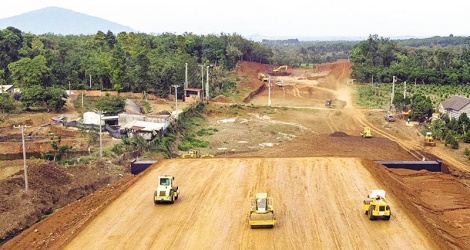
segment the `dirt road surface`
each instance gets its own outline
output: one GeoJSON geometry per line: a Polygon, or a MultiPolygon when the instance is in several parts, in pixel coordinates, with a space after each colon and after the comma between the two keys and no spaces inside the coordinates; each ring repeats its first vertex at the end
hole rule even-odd
{"type": "Polygon", "coordinates": [[[369,221],[361,210],[361,202],[371,189],[383,188],[362,165],[357,158],[242,158],[240,159],[204,159],[196,160],[178,159],[168,160],[156,165],[142,177],[140,181],[129,189],[111,204],[67,245],[65,249],[249,249],[363,249],[372,246],[381,246],[388,249],[433,249],[431,242],[419,227],[415,225],[392,195],[388,196],[388,200],[392,207],[393,215],[391,221],[369,221]],[[273,229],[250,229],[247,220],[250,199],[257,192],[267,192],[274,198],[275,212],[278,222],[273,229]],[[181,191],[180,198],[172,205],[155,205],[152,200],[157,176],[170,173],[175,175],[175,180],[181,191]]]}

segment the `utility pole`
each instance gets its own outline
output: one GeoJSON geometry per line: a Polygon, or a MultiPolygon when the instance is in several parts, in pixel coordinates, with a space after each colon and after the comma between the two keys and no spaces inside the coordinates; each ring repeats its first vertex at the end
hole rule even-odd
{"type": "Polygon", "coordinates": [[[99,158],[101,162],[102,159],[102,123],[101,125],[102,119],[102,113],[100,113],[100,119],[99,123],[100,131],[99,133],[100,137],[100,154],[99,158]]]}
{"type": "Polygon", "coordinates": [[[188,88],[188,79],[187,81],[188,77],[188,63],[185,63],[185,77],[184,88],[188,88]]]}
{"type": "Polygon", "coordinates": [[[271,90],[271,76],[269,76],[268,85],[268,106],[271,106],[271,98],[270,94],[271,90]]]}
{"type": "Polygon", "coordinates": [[[174,84],[176,85],[170,85],[175,88],[175,115],[176,119],[178,117],[178,113],[177,100],[177,87],[178,89],[179,85],[174,84]]]}
{"type": "Polygon", "coordinates": [[[404,83],[404,97],[406,100],[406,80],[404,83]]]}
{"type": "Polygon", "coordinates": [[[201,100],[204,101],[204,78],[203,80],[204,76],[203,72],[204,66],[205,65],[199,65],[201,68],[201,82],[202,86],[201,93],[201,100]]]}
{"type": "Polygon", "coordinates": [[[397,77],[393,76],[392,86],[392,90],[390,104],[390,108],[392,108],[394,96],[394,91],[396,78],[397,77]]]}
{"type": "Polygon", "coordinates": [[[207,66],[206,69],[206,94],[205,99],[206,97],[206,102],[208,102],[209,96],[209,67],[211,66],[207,66]]]}
{"type": "Polygon", "coordinates": [[[20,125],[18,126],[14,126],[14,128],[21,128],[22,136],[22,146],[23,154],[24,170],[25,188],[25,192],[28,192],[28,177],[27,172],[26,157],[25,142],[24,133],[24,129],[29,126],[24,125],[20,125]]]}
{"type": "Polygon", "coordinates": [[[104,112],[100,110],[95,110],[95,113],[99,114],[99,129],[100,127],[99,131],[100,145],[100,150],[99,154],[100,152],[99,158],[101,162],[102,158],[102,117],[105,112],[104,112]]]}
{"type": "Polygon", "coordinates": [[[92,77],[90,73],[90,91],[92,87],[92,77]]]}

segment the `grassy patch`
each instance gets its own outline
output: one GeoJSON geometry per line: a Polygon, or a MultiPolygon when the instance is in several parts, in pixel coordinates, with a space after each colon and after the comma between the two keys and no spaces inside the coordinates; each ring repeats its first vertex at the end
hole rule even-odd
{"type": "Polygon", "coordinates": [[[207,129],[203,128],[196,132],[197,135],[200,136],[205,136],[205,135],[209,136],[215,134],[215,132],[218,132],[218,129],[214,128],[209,128],[207,129]]]}
{"type": "Polygon", "coordinates": [[[208,143],[210,142],[197,139],[195,135],[193,134],[188,134],[184,136],[183,135],[182,142],[178,145],[178,149],[182,151],[187,151],[194,148],[205,148],[210,144],[208,143]]]}
{"type": "MultiPolygon", "coordinates": [[[[416,94],[420,94],[429,97],[433,103],[434,107],[437,108],[440,103],[446,99],[450,98],[453,95],[460,95],[468,97],[470,96],[470,85],[449,85],[421,84],[408,83],[406,86],[406,94],[408,98],[416,94]]],[[[356,96],[356,101],[357,105],[365,107],[374,108],[382,107],[382,106],[390,104],[391,93],[392,89],[392,84],[380,84],[377,86],[373,86],[370,84],[355,84],[356,96]]],[[[395,84],[395,93],[404,93],[405,85],[404,83],[395,84]]]]}
{"type": "Polygon", "coordinates": [[[78,112],[81,114],[85,113],[84,112],[96,109],[97,104],[99,100],[99,97],[88,97],[84,96],[83,99],[83,103],[80,95],[73,103],[74,106],[77,112],[78,112]]]}

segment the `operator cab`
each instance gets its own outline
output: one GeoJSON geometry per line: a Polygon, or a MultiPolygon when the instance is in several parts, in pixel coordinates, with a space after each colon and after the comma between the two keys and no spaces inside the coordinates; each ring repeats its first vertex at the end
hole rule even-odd
{"type": "Polygon", "coordinates": [[[169,178],[161,178],[160,181],[160,185],[168,186],[170,185],[170,181],[169,178]]]}

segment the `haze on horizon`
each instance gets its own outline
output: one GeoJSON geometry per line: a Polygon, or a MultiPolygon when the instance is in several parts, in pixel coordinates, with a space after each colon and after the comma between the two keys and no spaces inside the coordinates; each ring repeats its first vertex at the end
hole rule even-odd
{"type": "Polygon", "coordinates": [[[135,0],[131,1],[102,0],[98,1],[94,0],[73,1],[69,0],[11,0],[2,4],[0,11],[0,18],[6,18],[32,11],[53,6],[63,8],[115,22],[132,28],[140,32],[151,33],[157,33],[167,32],[181,34],[186,32],[197,34],[237,33],[246,36],[255,35],[285,37],[366,37],[373,33],[383,37],[394,37],[407,36],[420,37],[443,36],[468,36],[470,32],[466,26],[470,20],[470,16],[466,13],[470,6],[470,1],[452,0],[440,5],[406,0],[387,1],[357,0],[359,1],[335,0],[318,2],[302,0],[280,1],[257,1],[241,0],[234,2],[223,2],[212,0],[188,1],[190,0],[172,1],[135,0]]]}

